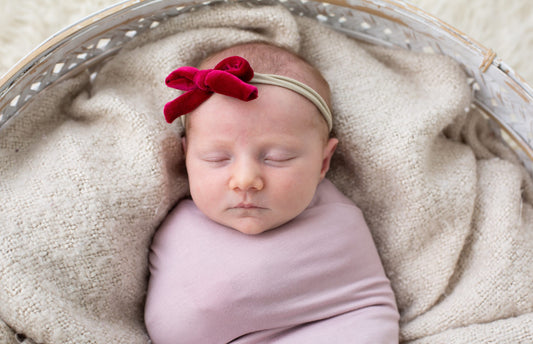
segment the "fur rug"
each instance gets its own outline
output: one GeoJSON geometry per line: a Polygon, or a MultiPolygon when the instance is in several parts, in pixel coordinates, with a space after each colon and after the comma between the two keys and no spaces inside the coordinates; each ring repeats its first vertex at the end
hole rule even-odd
{"type": "MultiPolygon", "coordinates": [[[[533,1],[479,0],[411,0],[410,2],[463,32],[482,44],[496,51],[499,57],[509,65],[530,84],[533,84],[533,66],[530,62],[531,48],[533,44],[533,1]]],[[[119,0],[43,0],[35,1],[1,0],[0,5],[0,74],[1,76],[21,58],[46,39],[61,29],[97,11],[117,3],[119,0]]]]}

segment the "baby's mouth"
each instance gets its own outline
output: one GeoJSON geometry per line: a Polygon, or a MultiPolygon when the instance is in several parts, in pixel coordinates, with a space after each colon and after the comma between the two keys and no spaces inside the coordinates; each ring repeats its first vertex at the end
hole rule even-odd
{"type": "Polygon", "coordinates": [[[252,203],[248,203],[242,202],[233,207],[235,209],[263,209],[263,207],[261,207],[255,204],[252,203]]]}

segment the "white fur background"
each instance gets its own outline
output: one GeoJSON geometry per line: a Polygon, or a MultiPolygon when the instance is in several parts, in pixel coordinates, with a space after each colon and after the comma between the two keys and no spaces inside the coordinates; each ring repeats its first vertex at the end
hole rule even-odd
{"type": "MultiPolygon", "coordinates": [[[[530,56],[533,51],[533,1],[529,0],[411,0],[410,2],[458,29],[485,46],[493,49],[503,61],[509,65],[531,85],[533,84],[533,64],[530,56]]],[[[0,0],[0,74],[1,76],[21,58],[53,34],[65,27],[97,11],[119,2],[117,0],[0,0]]]]}

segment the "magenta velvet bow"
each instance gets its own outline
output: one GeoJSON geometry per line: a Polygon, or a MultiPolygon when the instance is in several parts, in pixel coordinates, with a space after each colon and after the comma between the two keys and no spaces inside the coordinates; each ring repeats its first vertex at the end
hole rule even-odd
{"type": "Polygon", "coordinates": [[[252,100],[256,98],[258,93],[256,87],[247,83],[253,78],[254,74],[253,70],[247,60],[238,56],[232,56],[222,60],[212,69],[199,70],[193,67],[181,67],[169,74],[165,80],[166,86],[188,92],[181,95],[177,98],[167,103],[164,108],[164,112],[165,118],[168,123],[172,123],[175,119],[192,111],[209,98],[213,93],[217,93],[246,101],[252,100]]]}

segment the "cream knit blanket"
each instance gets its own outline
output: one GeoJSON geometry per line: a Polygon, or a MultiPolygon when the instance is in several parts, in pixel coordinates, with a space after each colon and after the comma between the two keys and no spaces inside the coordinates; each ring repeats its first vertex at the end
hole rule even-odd
{"type": "Polygon", "coordinates": [[[461,69],[445,57],[366,46],[304,18],[296,18],[279,7],[249,8],[230,6],[211,8],[172,19],[138,38],[102,68],[93,84],[85,74],[72,78],[40,94],[22,114],[0,130],[0,225],[2,236],[0,255],[0,342],[17,343],[14,334],[19,333],[38,343],[145,343],[147,339],[143,325],[143,305],[147,279],[147,255],[152,234],[175,202],[187,192],[177,126],[169,126],[163,121],[162,106],[177,94],[163,85],[164,77],[177,66],[194,64],[209,53],[235,43],[257,40],[270,41],[298,52],[321,69],[333,89],[334,130],[341,142],[329,178],[363,210],[394,288],[401,313],[401,341],[412,343],[529,343],[533,341],[533,195],[530,178],[516,162],[514,155],[492,135],[487,124],[477,111],[466,112],[471,102],[470,90],[461,69]]]}

